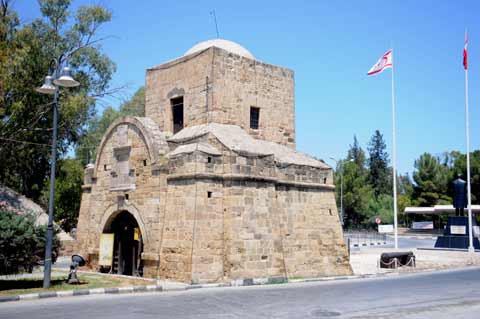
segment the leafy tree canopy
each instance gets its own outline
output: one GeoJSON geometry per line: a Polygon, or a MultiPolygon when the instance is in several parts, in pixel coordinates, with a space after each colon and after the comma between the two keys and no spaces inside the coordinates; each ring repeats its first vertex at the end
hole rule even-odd
{"type": "Polygon", "coordinates": [[[34,89],[43,83],[43,79],[48,72],[52,58],[59,58],[64,52],[69,52],[68,64],[71,68],[74,78],[82,84],[76,89],[62,89],[59,99],[59,134],[58,149],[59,155],[65,154],[69,146],[78,142],[79,138],[83,135],[87,121],[93,116],[96,98],[108,93],[109,85],[115,66],[108,56],[103,53],[100,41],[96,36],[102,25],[111,19],[111,13],[100,5],[82,6],[74,12],[69,11],[71,0],[39,0],[42,17],[30,23],[20,25],[16,14],[11,8],[11,0],[0,0],[0,119],[0,182],[33,199],[38,199],[49,171],[50,147],[52,140],[52,96],[47,96],[37,93],[34,89]]]}
{"type": "Polygon", "coordinates": [[[85,165],[89,162],[94,162],[96,154],[96,149],[100,143],[104,134],[110,125],[117,119],[124,116],[145,116],[145,87],[140,87],[130,99],[121,104],[118,110],[108,106],[103,112],[101,116],[96,116],[89,120],[85,134],[81,137],[78,148],[76,150],[76,157],[81,160],[82,164],[85,165]]]}
{"type": "MultiPolygon", "coordinates": [[[[78,219],[82,192],[83,176],[84,165],[78,160],[69,158],[61,160],[57,163],[57,176],[55,182],[54,205],[54,220],[64,231],[69,232],[76,227],[78,219]]],[[[48,204],[49,192],[49,180],[46,180],[42,200],[42,203],[45,208],[48,204]]]]}
{"type": "Polygon", "coordinates": [[[354,136],[354,140],[348,152],[347,159],[342,161],[338,164],[335,177],[336,179],[336,194],[338,204],[340,208],[340,186],[343,177],[343,191],[344,223],[346,227],[353,227],[360,224],[363,220],[367,209],[368,200],[373,194],[371,186],[367,182],[368,177],[365,165],[365,154],[358,142],[356,136],[354,136]]]}
{"type": "Polygon", "coordinates": [[[387,194],[391,193],[390,172],[388,166],[388,155],[386,151],[386,145],[382,134],[377,130],[376,130],[370,141],[368,145],[369,161],[368,159],[369,173],[369,177],[368,177],[370,185],[372,185],[373,190],[376,197],[380,196],[382,194],[387,194]]]}
{"type": "Polygon", "coordinates": [[[424,153],[414,163],[415,170],[413,177],[416,185],[415,185],[413,194],[414,204],[418,206],[432,206],[443,203],[447,204],[451,203],[451,199],[446,195],[447,189],[447,185],[450,181],[450,175],[448,167],[440,163],[439,158],[435,157],[428,153],[424,153]]]}
{"type": "Polygon", "coordinates": [[[372,197],[368,200],[367,215],[365,221],[364,219],[365,224],[373,225],[375,223],[375,219],[378,217],[380,218],[383,224],[393,224],[393,197],[390,195],[381,194],[378,198],[372,197]]]}

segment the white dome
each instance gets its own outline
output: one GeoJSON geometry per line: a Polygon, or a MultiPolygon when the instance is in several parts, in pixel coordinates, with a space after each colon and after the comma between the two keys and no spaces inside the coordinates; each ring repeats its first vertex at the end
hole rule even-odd
{"type": "Polygon", "coordinates": [[[204,50],[211,47],[217,47],[238,55],[252,59],[256,58],[246,49],[242,46],[234,42],[228,40],[220,39],[213,39],[207,41],[201,42],[195,45],[186,52],[185,52],[184,56],[204,50]]]}

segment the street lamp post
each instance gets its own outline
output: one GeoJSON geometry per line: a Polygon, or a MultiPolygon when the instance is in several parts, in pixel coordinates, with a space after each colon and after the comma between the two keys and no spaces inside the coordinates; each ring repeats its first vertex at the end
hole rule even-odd
{"type": "Polygon", "coordinates": [[[55,185],[56,154],[57,150],[58,120],[58,105],[59,87],[75,87],[80,84],[72,78],[70,74],[70,70],[66,65],[62,70],[62,65],[66,63],[66,55],[62,54],[59,59],[51,59],[49,70],[49,74],[45,78],[44,84],[35,90],[38,92],[44,94],[54,94],[53,113],[53,132],[50,179],[49,202],[48,221],[47,228],[44,267],[44,273],[43,288],[49,288],[51,276],[52,254],[53,230],[54,199],[55,185]]]}

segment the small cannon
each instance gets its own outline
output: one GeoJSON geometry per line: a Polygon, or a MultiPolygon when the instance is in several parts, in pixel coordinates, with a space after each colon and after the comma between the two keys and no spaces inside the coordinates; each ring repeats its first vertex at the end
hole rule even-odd
{"type": "Polygon", "coordinates": [[[406,252],[392,252],[382,253],[380,259],[380,268],[396,268],[400,267],[405,266],[415,267],[415,255],[410,251],[406,252]]]}

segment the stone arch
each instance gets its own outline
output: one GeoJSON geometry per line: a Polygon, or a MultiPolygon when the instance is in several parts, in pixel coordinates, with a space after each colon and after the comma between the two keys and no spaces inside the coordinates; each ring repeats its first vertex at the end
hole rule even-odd
{"type": "Polygon", "coordinates": [[[93,177],[97,177],[98,165],[105,146],[112,136],[117,126],[126,124],[130,126],[130,125],[138,129],[140,136],[144,142],[149,156],[150,163],[154,164],[158,161],[160,154],[166,154],[169,150],[165,135],[160,130],[157,124],[152,119],[145,117],[133,117],[127,116],[118,119],[111,124],[104,135],[97,149],[94,172],[93,177]]]}
{"type": "Polygon", "coordinates": [[[135,219],[139,227],[143,237],[146,244],[149,242],[149,234],[146,229],[145,224],[141,215],[139,211],[134,204],[126,203],[120,206],[116,204],[114,204],[108,207],[103,214],[100,221],[99,226],[99,230],[102,234],[110,222],[111,223],[120,212],[126,211],[132,215],[135,219]]]}

